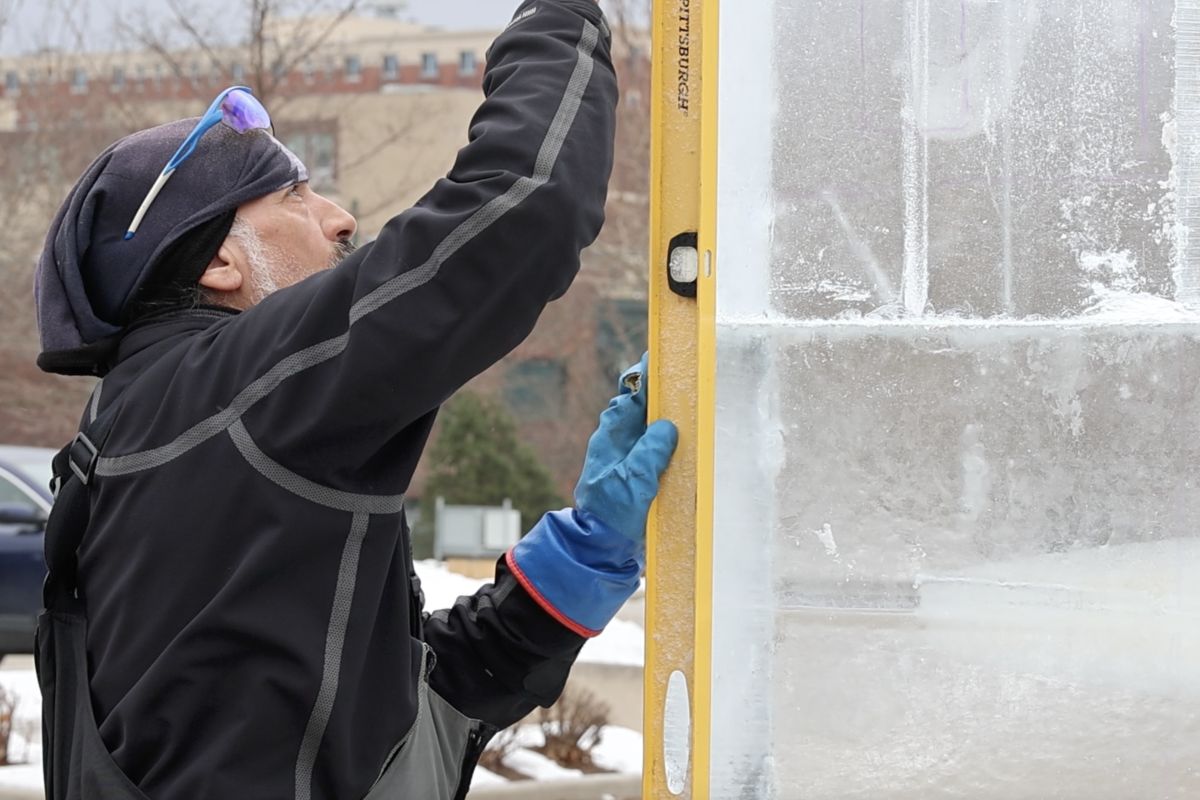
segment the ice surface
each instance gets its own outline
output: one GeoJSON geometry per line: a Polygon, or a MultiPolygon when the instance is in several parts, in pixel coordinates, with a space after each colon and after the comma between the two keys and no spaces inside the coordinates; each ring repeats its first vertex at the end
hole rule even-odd
{"type": "MultiPolygon", "coordinates": [[[[755,3],[756,13],[774,16],[777,99],[773,121],[774,295],[780,308],[797,317],[818,318],[868,314],[892,307],[909,316],[930,312],[978,316],[1070,316],[1082,313],[1094,302],[1094,285],[1116,280],[1129,290],[1176,298],[1176,277],[1185,282],[1177,299],[1200,300],[1200,271],[1187,251],[1176,276],[1174,250],[1186,230],[1175,227],[1175,182],[1192,188],[1187,198],[1200,197],[1196,115],[1200,110],[1200,45],[1200,2],[1180,2],[1178,55],[1170,0],[822,0],[803,2],[755,3]],[[1181,64],[1180,169],[1165,143],[1175,122],[1176,56],[1181,64]],[[1123,253],[1128,270],[1118,277],[1085,267],[1089,256],[1123,253]]],[[[724,59],[749,47],[725,31],[721,45],[724,59]]],[[[1200,222],[1200,206],[1191,198],[1181,209],[1200,222]]]]}
{"type": "MultiPolygon", "coordinates": [[[[738,629],[714,632],[718,655],[729,637],[761,636],[737,654],[754,685],[740,711],[765,727],[758,745],[738,750],[739,736],[723,732],[720,797],[739,797],[749,780],[757,798],[938,797],[1178,798],[1200,796],[1200,440],[1200,324],[897,324],[767,324],[722,326],[718,412],[717,589],[718,622],[738,629]],[[762,376],[772,376],[778,416],[759,415],[746,398],[759,396],[762,376]],[[755,450],[745,451],[745,416],[765,422],[755,450]]],[[[716,709],[748,729],[717,679],[716,709]]]]}
{"type": "Polygon", "coordinates": [[[1200,124],[1200,2],[1192,0],[776,0],[742,6],[721,25],[721,94],[712,762],[713,798],[1074,798],[1096,800],[1200,797],[1200,551],[1200,237],[1200,124]]]}

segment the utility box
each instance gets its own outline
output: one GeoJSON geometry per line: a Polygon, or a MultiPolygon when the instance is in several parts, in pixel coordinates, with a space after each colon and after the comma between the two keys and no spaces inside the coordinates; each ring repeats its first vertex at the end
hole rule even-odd
{"type": "Polygon", "coordinates": [[[442,497],[436,499],[434,553],[437,560],[456,559],[473,559],[493,561],[519,541],[521,534],[521,521],[520,512],[512,508],[511,501],[507,500],[500,506],[447,505],[442,497]]]}

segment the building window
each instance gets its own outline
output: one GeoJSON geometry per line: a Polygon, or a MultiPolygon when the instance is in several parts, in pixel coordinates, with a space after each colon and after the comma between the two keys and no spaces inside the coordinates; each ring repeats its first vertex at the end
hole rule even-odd
{"type": "Polygon", "coordinates": [[[140,64],[135,66],[134,70],[135,80],[135,87],[137,92],[143,92],[145,88],[146,76],[146,67],[140,64]]]}
{"type": "Polygon", "coordinates": [[[345,58],[345,77],[347,81],[353,82],[357,82],[361,81],[362,73],[362,68],[361,59],[357,56],[352,55],[345,58]]]}
{"type": "Polygon", "coordinates": [[[231,76],[233,83],[240,85],[244,85],[245,81],[245,67],[240,63],[234,63],[231,69],[231,76]]]}
{"type": "Polygon", "coordinates": [[[165,75],[165,67],[161,64],[156,64],[154,68],[154,80],[156,88],[161,88],[162,86],[165,75]]]}
{"type": "Polygon", "coordinates": [[[506,403],[516,417],[523,422],[532,422],[559,419],[564,413],[567,388],[567,371],[564,362],[556,359],[528,359],[514,364],[505,374],[504,396],[506,403]]]}
{"type": "Polygon", "coordinates": [[[281,138],[285,145],[300,158],[307,168],[310,176],[310,184],[317,192],[335,191],[337,179],[337,146],[336,123],[328,123],[306,129],[302,128],[289,131],[281,138]]]}
{"type": "Polygon", "coordinates": [[[202,71],[201,65],[197,62],[194,61],[189,64],[189,73],[190,79],[194,84],[198,84],[201,81],[202,71]]]}
{"type": "Polygon", "coordinates": [[[14,93],[20,90],[21,83],[19,74],[14,71],[7,71],[5,77],[5,88],[7,93],[14,93]]]}
{"type": "Polygon", "coordinates": [[[475,75],[478,69],[478,63],[475,51],[462,51],[460,54],[459,71],[461,75],[475,75]]]}
{"type": "Polygon", "coordinates": [[[385,55],[383,59],[383,78],[386,80],[396,80],[399,76],[399,61],[397,56],[393,55],[385,55]]]}
{"type": "Polygon", "coordinates": [[[301,67],[303,78],[306,84],[311,84],[315,82],[315,66],[311,59],[305,59],[301,67]]]}
{"type": "Polygon", "coordinates": [[[423,78],[436,78],[439,74],[438,58],[436,53],[428,52],[421,55],[421,74],[423,78]]]}
{"type": "Polygon", "coordinates": [[[86,93],[88,88],[88,78],[86,70],[81,67],[77,67],[72,70],[71,85],[71,93],[78,94],[86,93]]]}
{"type": "Polygon", "coordinates": [[[126,78],[125,69],[120,66],[115,66],[112,71],[112,76],[111,87],[114,92],[119,92],[124,90],[126,83],[126,78]]]}

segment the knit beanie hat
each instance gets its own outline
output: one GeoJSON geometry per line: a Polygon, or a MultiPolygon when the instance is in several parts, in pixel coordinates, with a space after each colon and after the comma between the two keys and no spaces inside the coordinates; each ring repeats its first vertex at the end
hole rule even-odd
{"type": "Polygon", "coordinates": [[[124,236],[136,212],[165,165],[199,120],[191,118],[139,132],[117,141],[94,161],[70,192],[51,225],[35,276],[35,297],[42,348],[37,364],[44,370],[63,374],[102,374],[127,317],[128,307],[143,291],[178,280],[198,279],[228,232],[239,206],[309,178],[301,160],[264,129],[241,134],[219,124],[202,136],[193,155],[182,163],[150,208],[135,237],[127,241],[124,236]]]}

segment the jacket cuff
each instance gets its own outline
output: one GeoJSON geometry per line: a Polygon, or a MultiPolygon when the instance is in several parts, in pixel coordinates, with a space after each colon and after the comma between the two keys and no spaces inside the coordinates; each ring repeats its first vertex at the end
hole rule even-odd
{"type": "Polygon", "coordinates": [[[569,630],[583,637],[593,637],[599,634],[638,587],[645,553],[641,546],[607,527],[601,521],[585,512],[569,509],[547,514],[505,557],[507,566],[524,590],[543,610],[569,630]]]}

